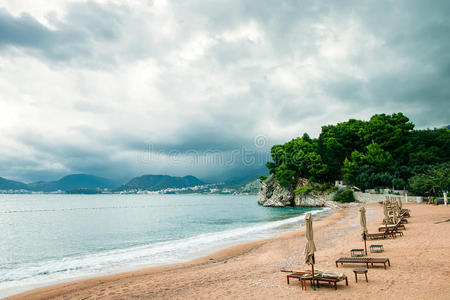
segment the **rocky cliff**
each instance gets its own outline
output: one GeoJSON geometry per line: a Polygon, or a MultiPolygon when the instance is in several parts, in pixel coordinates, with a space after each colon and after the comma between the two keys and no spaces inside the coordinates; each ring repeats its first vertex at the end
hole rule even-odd
{"type": "Polygon", "coordinates": [[[263,181],[258,196],[258,203],[264,206],[280,207],[289,206],[323,207],[324,206],[336,208],[340,206],[336,202],[332,201],[333,194],[327,195],[314,195],[310,194],[304,195],[295,195],[294,190],[307,184],[307,179],[299,179],[295,188],[296,189],[290,188],[282,187],[275,178],[273,174],[263,181]]]}

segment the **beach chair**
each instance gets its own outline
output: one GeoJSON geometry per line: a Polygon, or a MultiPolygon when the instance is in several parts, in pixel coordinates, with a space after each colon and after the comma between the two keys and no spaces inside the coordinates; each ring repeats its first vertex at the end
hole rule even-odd
{"type": "Polygon", "coordinates": [[[396,224],[392,224],[392,225],[387,224],[379,226],[378,231],[380,232],[388,230],[393,230],[397,231],[402,230],[406,230],[406,229],[405,225],[400,222],[402,221],[398,221],[396,224]]]}
{"type": "Polygon", "coordinates": [[[360,264],[364,264],[368,269],[369,267],[369,263],[373,268],[374,264],[382,264],[384,265],[384,269],[386,269],[386,265],[387,263],[389,267],[390,265],[390,260],[387,258],[358,258],[352,257],[350,258],[340,258],[335,262],[337,268],[339,263],[340,263],[342,267],[345,263],[360,264]]]}
{"type": "MultiPolygon", "coordinates": [[[[336,291],[337,289],[337,283],[341,281],[345,280],[347,287],[348,285],[348,279],[345,274],[325,271],[315,270],[314,273],[314,280],[318,288],[320,288],[320,282],[326,282],[329,284],[333,283],[336,291]]],[[[312,279],[312,271],[295,271],[292,273],[287,275],[287,283],[290,283],[289,279],[292,278],[298,279],[300,281],[302,288],[306,289],[306,281],[310,281],[311,285],[313,284],[312,279]]]]}
{"type": "Polygon", "coordinates": [[[398,235],[399,236],[403,236],[403,232],[398,230],[396,229],[398,228],[392,228],[388,229],[383,233],[388,234],[388,233],[394,235],[394,237],[398,235]]]}
{"type": "MultiPolygon", "coordinates": [[[[366,238],[371,240],[378,239],[395,238],[398,233],[398,231],[392,228],[383,228],[385,229],[381,232],[375,233],[368,233],[366,236],[366,238]]],[[[400,234],[403,235],[403,233],[400,234]]]]}

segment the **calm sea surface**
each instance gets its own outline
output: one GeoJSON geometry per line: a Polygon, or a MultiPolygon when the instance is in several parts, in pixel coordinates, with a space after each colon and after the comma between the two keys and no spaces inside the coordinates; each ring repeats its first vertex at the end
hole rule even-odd
{"type": "Polygon", "coordinates": [[[227,195],[45,195],[0,195],[0,296],[42,285],[71,279],[144,267],[166,264],[188,260],[231,245],[276,235],[280,232],[300,228],[306,208],[267,208],[257,205],[257,196],[227,195]]]}

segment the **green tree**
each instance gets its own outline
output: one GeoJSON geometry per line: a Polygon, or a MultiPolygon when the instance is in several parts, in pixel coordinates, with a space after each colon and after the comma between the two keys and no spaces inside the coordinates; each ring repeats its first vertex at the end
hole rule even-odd
{"type": "Polygon", "coordinates": [[[418,174],[410,178],[409,183],[409,190],[414,194],[423,196],[427,196],[434,195],[435,193],[435,187],[432,180],[430,176],[426,174],[418,174]]]}
{"type": "Polygon", "coordinates": [[[448,192],[450,189],[450,163],[446,163],[440,165],[431,167],[423,173],[420,173],[410,178],[409,182],[410,190],[414,193],[418,195],[429,196],[441,196],[444,192],[448,192]]]}
{"type": "Polygon", "coordinates": [[[389,152],[383,150],[379,145],[373,142],[366,147],[367,151],[365,155],[361,157],[362,163],[373,166],[377,172],[382,172],[387,170],[394,162],[393,158],[389,152]]]}
{"type": "Polygon", "coordinates": [[[313,181],[320,181],[326,173],[328,169],[327,165],[322,162],[322,159],[320,155],[315,152],[309,152],[305,157],[306,170],[305,175],[311,179],[313,181]]]}
{"type": "Polygon", "coordinates": [[[328,138],[323,138],[321,141],[319,138],[319,145],[321,156],[324,162],[327,166],[327,179],[331,181],[342,178],[342,163],[345,157],[345,152],[343,146],[338,141],[335,137],[330,137],[328,138]]]}
{"type": "Polygon", "coordinates": [[[381,114],[372,116],[365,128],[364,136],[364,140],[366,144],[373,142],[381,146],[381,148],[390,153],[398,164],[407,164],[409,153],[412,147],[409,137],[411,131],[414,127],[414,124],[410,123],[408,118],[401,113],[395,113],[391,115],[381,114]]]}
{"type": "Polygon", "coordinates": [[[343,177],[345,182],[348,183],[354,183],[355,181],[355,179],[358,174],[359,164],[354,161],[352,161],[347,158],[345,158],[343,170],[343,177]]]}
{"type": "Polygon", "coordinates": [[[333,200],[338,202],[345,203],[354,202],[355,200],[354,195],[352,190],[349,189],[345,190],[338,190],[333,199],[333,200]]]}
{"type": "Polygon", "coordinates": [[[288,168],[285,164],[282,164],[276,168],[275,171],[275,177],[281,186],[286,186],[284,187],[292,186],[295,182],[295,178],[296,172],[288,168]]]}

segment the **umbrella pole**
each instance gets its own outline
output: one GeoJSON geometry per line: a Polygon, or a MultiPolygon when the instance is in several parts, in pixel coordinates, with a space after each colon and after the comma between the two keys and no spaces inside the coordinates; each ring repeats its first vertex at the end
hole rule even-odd
{"type": "Polygon", "coordinates": [[[366,239],[366,235],[364,232],[363,239],[364,237],[365,251],[366,256],[367,254],[367,250],[366,239]]]}
{"type": "Polygon", "coordinates": [[[315,291],[314,278],[314,262],[312,265],[312,286],[315,291]]]}

